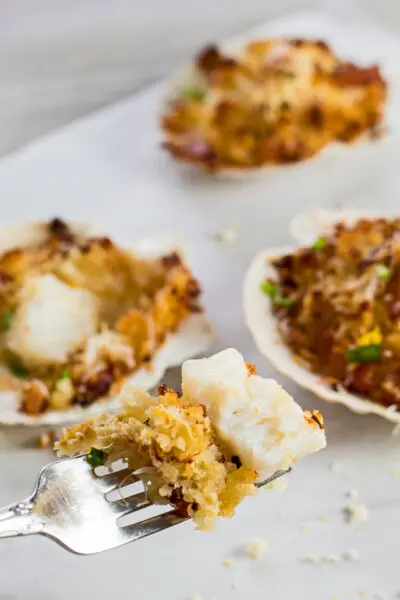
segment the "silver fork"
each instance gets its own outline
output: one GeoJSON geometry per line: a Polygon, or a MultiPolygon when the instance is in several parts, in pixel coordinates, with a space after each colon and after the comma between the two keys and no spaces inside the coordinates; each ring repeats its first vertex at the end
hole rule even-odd
{"type": "MultiPolygon", "coordinates": [[[[56,461],[44,467],[40,474],[33,494],[25,501],[0,509],[0,538],[40,534],[52,539],[71,552],[83,555],[93,554],[117,547],[161,531],[186,520],[176,509],[124,526],[118,522],[121,518],[152,505],[144,490],[126,497],[121,496],[112,502],[109,497],[111,493],[119,490],[129,475],[129,484],[135,479],[126,467],[119,470],[110,469],[104,474],[98,474],[99,469],[93,470],[83,455],[72,458],[56,461]]],[[[256,486],[261,488],[289,471],[277,471],[273,476],[256,486]]]]}

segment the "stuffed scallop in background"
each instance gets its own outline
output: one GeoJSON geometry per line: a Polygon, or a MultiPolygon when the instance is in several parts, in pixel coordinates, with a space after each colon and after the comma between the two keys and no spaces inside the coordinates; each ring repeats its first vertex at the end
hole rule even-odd
{"type": "Polygon", "coordinates": [[[120,406],[119,393],[128,384],[148,389],[156,385],[169,367],[180,365],[182,361],[207,350],[215,337],[201,306],[201,289],[186,263],[179,239],[167,236],[145,240],[135,245],[107,237],[102,229],[89,223],[64,222],[58,218],[48,222],[24,224],[2,230],[0,250],[0,319],[2,332],[0,340],[1,387],[0,394],[0,424],[54,425],[80,419],[88,415],[120,406]]]}
{"type": "Polygon", "coordinates": [[[259,349],[278,371],[325,400],[343,404],[358,414],[377,414],[394,423],[400,423],[400,219],[394,215],[390,216],[362,210],[351,209],[340,211],[320,211],[295,217],[291,225],[291,231],[303,245],[298,247],[270,248],[259,253],[253,260],[246,275],[244,285],[244,307],[246,323],[259,349]]]}

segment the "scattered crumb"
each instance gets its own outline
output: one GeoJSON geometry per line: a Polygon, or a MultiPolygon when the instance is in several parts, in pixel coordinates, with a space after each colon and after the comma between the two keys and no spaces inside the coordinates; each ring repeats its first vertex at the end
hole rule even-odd
{"type": "Polygon", "coordinates": [[[303,523],[300,526],[301,531],[305,532],[309,531],[308,530],[307,524],[303,523]]]}
{"type": "Polygon", "coordinates": [[[201,594],[197,593],[199,594],[195,594],[189,599],[192,600],[203,600],[203,598],[202,594],[201,594]]]}
{"type": "Polygon", "coordinates": [[[355,499],[357,498],[359,494],[357,490],[356,489],[352,489],[348,491],[346,495],[348,498],[355,499]]]}
{"type": "Polygon", "coordinates": [[[231,584],[231,589],[237,592],[239,588],[239,587],[236,581],[233,581],[231,584]]]}
{"type": "Polygon", "coordinates": [[[354,562],[358,561],[360,558],[360,554],[358,550],[352,549],[354,550],[350,550],[343,552],[342,557],[343,559],[347,561],[354,562]]]}
{"type": "Polygon", "coordinates": [[[246,552],[250,557],[255,559],[260,558],[268,551],[269,545],[267,541],[261,538],[255,538],[248,541],[246,545],[246,552]]]}
{"type": "Polygon", "coordinates": [[[312,553],[313,554],[309,554],[305,559],[305,561],[312,564],[316,564],[316,565],[321,563],[321,559],[317,555],[312,553]]]}
{"type": "Polygon", "coordinates": [[[365,591],[363,590],[362,589],[359,593],[359,594],[362,598],[365,594],[365,591]]]}
{"type": "Polygon", "coordinates": [[[238,223],[233,223],[228,226],[216,232],[212,235],[212,239],[219,244],[230,244],[234,243],[237,237],[239,227],[238,223]]]}
{"type": "Polygon", "coordinates": [[[343,465],[340,461],[336,461],[336,460],[332,462],[330,466],[330,471],[335,473],[341,471],[343,467],[343,465]]]}
{"type": "Polygon", "coordinates": [[[345,514],[349,521],[357,523],[362,523],[368,520],[369,516],[368,509],[363,505],[349,505],[344,508],[345,514]]]}
{"type": "Polygon", "coordinates": [[[320,521],[323,522],[328,522],[329,520],[328,516],[324,515],[320,517],[320,521]]]}
{"type": "Polygon", "coordinates": [[[54,431],[50,430],[49,431],[42,433],[39,437],[37,441],[37,446],[42,449],[46,449],[50,447],[52,448],[54,444],[55,440],[55,435],[54,431]]]}
{"type": "Polygon", "coordinates": [[[392,470],[391,473],[392,477],[398,477],[399,475],[399,471],[397,470],[392,470]]]}
{"type": "Polygon", "coordinates": [[[332,554],[322,558],[323,562],[325,562],[329,564],[338,564],[340,561],[340,557],[337,555],[332,554]]]}
{"type": "Polygon", "coordinates": [[[232,561],[229,559],[225,559],[223,562],[224,565],[228,567],[232,566],[232,561]]]}

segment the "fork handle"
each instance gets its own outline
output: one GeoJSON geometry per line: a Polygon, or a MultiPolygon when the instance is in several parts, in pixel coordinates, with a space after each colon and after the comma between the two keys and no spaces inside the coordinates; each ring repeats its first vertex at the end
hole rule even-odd
{"type": "Polygon", "coordinates": [[[28,535],[40,533],[44,524],[32,511],[32,504],[30,500],[27,500],[19,503],[10,505],[0,510],[0,539],[5,538],[28,535]]]}

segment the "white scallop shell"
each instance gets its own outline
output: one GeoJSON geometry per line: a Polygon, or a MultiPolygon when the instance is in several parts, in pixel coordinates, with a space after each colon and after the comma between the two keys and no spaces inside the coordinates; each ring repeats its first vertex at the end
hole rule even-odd
{"type": "MultiPolygon", "coordinates": [[[[177,332],[169,335],[166,342],[160,349],[154,357],[150,370],[141,368],[125,381],[124,387],[133,386],[149,389],[158,384],[168,368],[178,366],[188,358],[204,353],[212,344],[215,338],[214,331],[204,313],[196,313],[189,316],[177,332]]],[[[99,412],[116,410],[120,405],[119,395],[111,398],[106,398],[95,403],[86,408],[74,407],[66,411],[49,411],[37,417],[26,415],[18,411],[18,393],[12,391],[0,393],[0,424],[8,425],[41,426],[53,426],[80,421],[99,412]]],[[[165,235],[157,237],[145,239],[136,244],[118,241],[124,248],[134,251],[136,256],[150,258],[167,254],[174,251],[179,251],[180,255],[184,255],[182,239],[176,236],[165,235]]],[[[26,223],[6,228],[0,232],[0,252],[12,247],[34,244],[44,239],[45,231],[42,223],[26,223]]],[[[67,222],[75,233],[93,236],[106,234],[104,228],[89,223],[67,222]]]]}
{"type": "Polygon", "coordinates": [[[335,223],[342,221],[349,225],[355,224],[361,218],[395,217],[396,215],[381,211],[377,211],[370,209],[350,208],[335,209],[317,208],[297,215],[290,221],[289,230],[291,235],[298,244],[305,245],[310,245],[320,236],[329,235],[335,223]]]}
{"type": "Polygon", "coordinates": [[[275,271],[270,261],[291,252],[295,248],[285,247],[264,250],[254,258],[245,277],[243,293],[245,321],[259,350],[272,364],[278,372],[288,377],[300,386],[316,394],[319,398],[334,403],[341,403],[354,412],[360,414],[375,414],[395,423],[400,423],[400,413],[391,407],[385,407],[360,396],[348,392],[344,390],[334,391],[327,384],[323,383],[320,376],[311,372],[299,363],[284,343],[278,331],[276,319],[272,312],[270,300],[261,291],[260,286],[266,277],[275,277],[275,271]]]}

